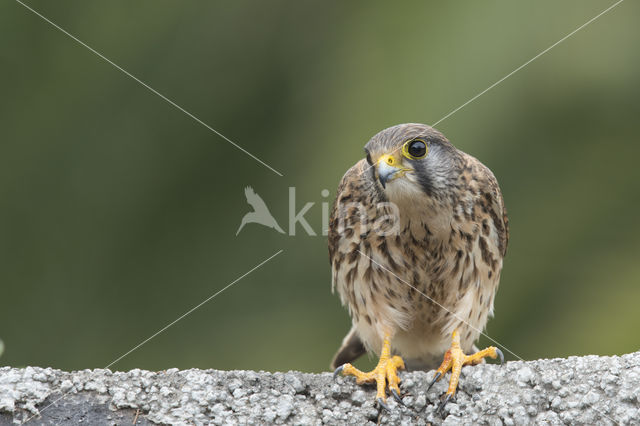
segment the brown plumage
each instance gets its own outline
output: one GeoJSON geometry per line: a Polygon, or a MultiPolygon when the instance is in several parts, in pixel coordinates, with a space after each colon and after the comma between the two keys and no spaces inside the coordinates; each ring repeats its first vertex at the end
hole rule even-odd
{"type": "Polygon", "coordinates": [[[366,159],[361,160],[346,172],[339,186],[330,222],[329,237],[329,256],[332,269],[332,285],[350,311],[353,326],[331,364],[333,368],[355,359],[367,350],[380,354],[387,335],[392,353],[400,355],[414,368],[432,368],[437,366],[450,344],[453,331],[458,330],[462,351],[471,351],[493,310],[494,296],[498,286],[508,239],[508,222],[500,189],[492,172],[475,158],[457,149],[438,131],[423,124],[402,124],[381,131],[365,145],[366,159]]]}

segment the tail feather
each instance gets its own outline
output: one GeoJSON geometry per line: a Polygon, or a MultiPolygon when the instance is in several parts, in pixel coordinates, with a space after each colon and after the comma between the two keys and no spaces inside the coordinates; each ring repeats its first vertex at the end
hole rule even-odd
{"type": "Polygon", "coordinates": [[[342,344],[336,353],[329,367],[333,370],[346,363],[354,361],[366,352],[365,347],[360,338],[354,325],[343,340],[342,344]]]}

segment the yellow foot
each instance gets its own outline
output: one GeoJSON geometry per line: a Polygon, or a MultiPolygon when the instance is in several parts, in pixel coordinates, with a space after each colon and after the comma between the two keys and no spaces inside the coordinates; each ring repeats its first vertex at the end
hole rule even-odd
{"type": "Polygon", "coordinates": [[[390,357],[390,345],[388,337],[385,337],[381,354],[380,359],[376,367],[371,372],[363,372],[348,363],[337,368],[334,373],[334,377],[341,373],[346,376],[351,375],[355,377],[357,384],[370,383],[376,382],[377,388],[376,400],[380,407],[390,410],[386,403],[386,388],[388,387],[391,393],[399,404],[404,405],[400,396],[400,391],[399,386],[400,380],[397,374],[397,369],[404,369],[404,363],[401,357],[397,356],[390,357]]]}
{"type": "Polygon", "coordinates": [[[457,330],[454,330],[452,337],[452,343],[450,349],[445,353],[443,362],[437,370],[435,376],[429,385],[427,390],[448,371],[452,372],[447,392],[442,396],[440,405],[436,411],[442,412],[445,406],[452,398],[455,394],[460,376],[462,366],[467,365],[474,365],[480,363],[485,357],[489,357],[493,359],[500,358],[501,365],[504,361],[504,356],[501,350],[492,346],[477,352],[471,355],[465,355],[460,346],[460,339],[457,330]]]}

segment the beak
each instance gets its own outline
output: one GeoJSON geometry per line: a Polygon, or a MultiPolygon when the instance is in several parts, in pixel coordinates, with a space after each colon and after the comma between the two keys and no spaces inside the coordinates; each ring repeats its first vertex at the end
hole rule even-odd
{"type": "Polygon", "coordinates": [[[404,170],[400,165],[401,164],[399,160],[393,156],[388,154],[386,154],[381,156],[378,160],[377,164],[378,178],[383,188],[386,188],[386,183],[391,180],[398,176],[397,173],[404,170]]]}

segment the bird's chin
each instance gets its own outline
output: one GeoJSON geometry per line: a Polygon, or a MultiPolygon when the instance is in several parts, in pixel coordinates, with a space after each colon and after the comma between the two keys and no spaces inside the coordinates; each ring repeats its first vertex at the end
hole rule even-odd
{"type": "Polygon", "coordinates": [[[402,200],[422,194],[420,187],[408,179],[406,176],[400,176],[391,180],[387,181],[385,186],[384,191],[390,201],[395,202],[401,202],[402,200]]]}

